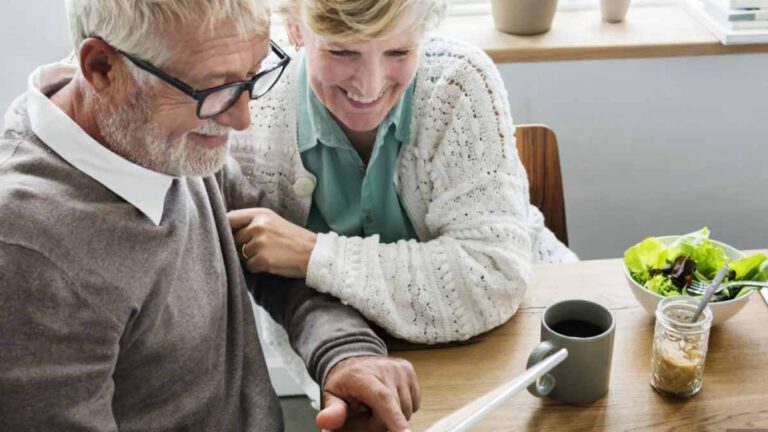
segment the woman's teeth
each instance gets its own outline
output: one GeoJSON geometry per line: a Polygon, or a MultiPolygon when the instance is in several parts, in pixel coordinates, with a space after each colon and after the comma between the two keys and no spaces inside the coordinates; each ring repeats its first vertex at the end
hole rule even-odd
{"type": "Polygon", "coordinates": [[[385,90],[381,90],[383,91],[378,95],[374,97],[367,97],[356,95],[350,92],[346,91],[346,96],[350,99],[356,102],[363,104],[370,104],[376,101],[383,96],[385,90]]]}

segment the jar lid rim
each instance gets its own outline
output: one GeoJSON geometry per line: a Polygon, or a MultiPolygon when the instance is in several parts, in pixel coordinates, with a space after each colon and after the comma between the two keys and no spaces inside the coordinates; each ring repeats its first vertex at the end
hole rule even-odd
{"type": "Polygon", "coordinates": [[[712,312],[708,304],[696,322],[688,322],[677,320],[668,316],[663,312],[674,306],[683,306],[687,309],[693,309],[694,312],[699,305],[699,300],[693,297],[679,296],[674,297],[668,297],[662,300],[657,307],[656,314],[656,319],[667,326],[672,325],[676,326],[680,330],[694,332],[702,332],[707,330],[712,320],[712,312]]]}

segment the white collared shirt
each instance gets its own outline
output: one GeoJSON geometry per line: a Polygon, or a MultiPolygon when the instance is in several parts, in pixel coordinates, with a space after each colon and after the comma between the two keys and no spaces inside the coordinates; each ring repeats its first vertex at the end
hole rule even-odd
{"type": "Polygon", "coordinates": [[[32,130],[43,142],[71,165],[100,183],[138,209],[153,221],[154,225],[159,225],[163,217],[165,199],[174,177],[142,167],[114,153],[91,137],[43,93],[44,89],[73,77],[76,72],[76,66],[65,62],[40,67],[29,77],[28,88],[28,101],[30,121],[32,130]]]}

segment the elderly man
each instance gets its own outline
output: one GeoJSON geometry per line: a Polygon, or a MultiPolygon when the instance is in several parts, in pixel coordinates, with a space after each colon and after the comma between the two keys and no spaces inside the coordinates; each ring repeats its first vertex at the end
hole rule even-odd
{"type": "Polygon", "coordinates": [[[244,181],[234,165],[225,167],[229,131],[249,126],[248,102],[270,90],[289,58],[269,40],[266,10],[255,0],[67,0],[77,52],[74,67],[63,64],[41,67],[30,77],[29,89],[9,110],[0,146],[0,430],[122,430],[269,431],[283,429],[279,404],[270,386],[245,285],[291,336],[292,343],[322,387],[325,408],[317,416],[317,426],[333,430],[346,424],[357,429],[406,430],[408,416],[418,407],[418,387],[410,364],[386,357],[385,347],[357,313],[295,281],[260,276],[245,282],[225,212],[244,199],[237,185],[244,181]]]}

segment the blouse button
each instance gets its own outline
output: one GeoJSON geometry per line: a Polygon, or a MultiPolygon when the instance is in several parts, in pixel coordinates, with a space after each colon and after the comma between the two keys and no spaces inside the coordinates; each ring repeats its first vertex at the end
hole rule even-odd
{"type": "Polygon", "coordinates": [[[315,187],[315,182],[311,178],[305,177],[301,177],[293,184],[293,189],[295,193],[298,197],[305,198],[311,196],[314,191],[315,187]]]}

